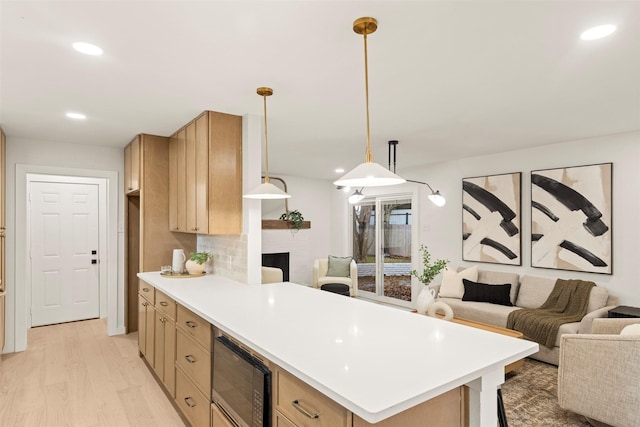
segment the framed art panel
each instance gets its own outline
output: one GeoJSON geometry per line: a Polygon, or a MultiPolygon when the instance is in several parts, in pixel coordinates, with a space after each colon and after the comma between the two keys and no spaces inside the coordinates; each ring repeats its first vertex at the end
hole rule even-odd
{"type": "Polygon", "coordinates": [[[536,267],[585,272],[612,274],[612,163],[601,164],[535,171],[531,171],[531,266],[536,267]]]}
{"type": "Polygon", "coordinates": [[[521,172],[469,178],[463,178],[462,183],[463,192],[462,197],[462,234],[463,260],[468,261],[506,264],[513,265],[521,265],[521,172]]]}

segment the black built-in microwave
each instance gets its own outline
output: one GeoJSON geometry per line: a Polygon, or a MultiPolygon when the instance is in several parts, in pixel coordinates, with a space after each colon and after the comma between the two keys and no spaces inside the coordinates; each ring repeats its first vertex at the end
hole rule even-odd
{"type": "Polygon", "coordinates": [[[223,334],[214,340],[214,345],[212,367],[212,400],[222,411],[240,427],[271,427],[271,373],[267,366],[259,359],[235,343],[223,334]]]}

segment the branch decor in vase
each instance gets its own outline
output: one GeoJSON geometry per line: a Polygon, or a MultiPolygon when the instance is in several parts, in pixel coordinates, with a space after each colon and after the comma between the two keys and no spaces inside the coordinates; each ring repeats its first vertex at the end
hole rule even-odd
{"type": "Polygon", "coordinates": [[[426,314],[429,307],[435,301],[435,290],[428,287],[428,286],[437,275],[446,268],[449,260],[439,259],[432,263],[431,260],[431,255],[426,245],[422,244],[420,246],[420,252],[422,253],[423,269],[421,273],[416,270],[411,270],[410,274],[418,279],[424,286],[418,295],[416,303],[417,312],[421,314],[426,314]]]}

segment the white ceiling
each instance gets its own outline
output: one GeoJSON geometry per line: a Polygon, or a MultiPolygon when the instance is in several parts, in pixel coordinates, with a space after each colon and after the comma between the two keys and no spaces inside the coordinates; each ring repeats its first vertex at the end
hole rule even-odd
{"type": "Polygon", "coordinates": [[[363,15],[377,18],[379,30],[369,37],[369,61],[372,145],[376,162],[387,164],[387,140],[398,139],[398,171],[428,163],[640,129],[640,1],[230,1],[9,1],[1,0],[0,125],[9,137],[124,147],[136,133],[169,135],[205,109],[237,114],[262,114],[262,100],[254,91],[259,86],[272,86],[275,95],[267,99],[271,173],[331,179],[337,166],[349,169],[364,160],[365,118],[363,39],[352,31],[352,22],[363,15]],[[617,24],[618,30],[609,38],[588,42],[578,39],[581,31],[603,23],[617,24]],[[84,56],[70,48],[78,40],[100,45],[106,53],[99,57],[84,56]],[[81,111],[89,117],[82,123],[65,118],[67,111],[81,111]]]}

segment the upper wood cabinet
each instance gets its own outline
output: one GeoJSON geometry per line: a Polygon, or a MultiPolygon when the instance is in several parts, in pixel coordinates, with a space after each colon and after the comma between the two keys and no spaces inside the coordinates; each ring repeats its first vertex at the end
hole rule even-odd
{"type": "Polygon", "coordinates": [[[125,193],[128,194],[138,192],[140,188],[140,165],[141,161],[140,154],[141,139],[139,135],[126,146],[124,154],[125,156],[125,193]]]}
{"type": "Polygon", "coordinates": [[[239,234],[242,230],[242,117],[210,111],[206,111],[170,137],[169,180],[170,230],[189,233],[206,234],[239,234]]]}

